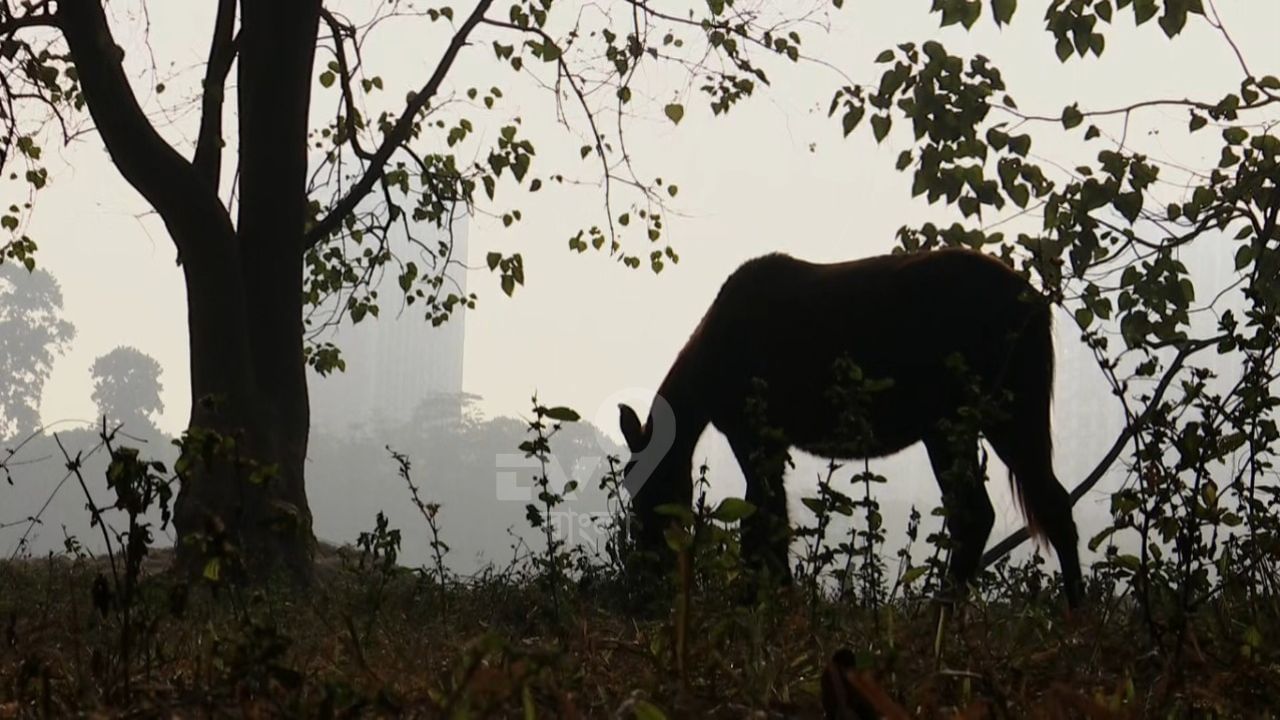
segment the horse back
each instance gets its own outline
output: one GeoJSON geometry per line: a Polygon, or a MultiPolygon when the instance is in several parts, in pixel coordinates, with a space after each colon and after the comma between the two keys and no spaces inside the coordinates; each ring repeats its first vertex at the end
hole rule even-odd
{"type": "Polygon", "coordinates": [[[829,436],[841,410],[831,399],[832,386],[842,381],[834,369],[841,359],[854,363],[866,378],[889,381],[889,387],[876,393],[871,409],[881,446],[876,454],[893,452],[920,439],[921,433],[960,403],[965,381],[975,379],[989,390],[998,387],[1018,338],[1034,324],[1050,322],[1046,304],[1026,280],[994,258],[966,250],[944,250],[925,253],[889,255],[833,264],[812,263],[777,254],[751,260],[729,277],[682,356],[709,411],[709,419],[723,430],[746,422],[741,413],[746,395],[763,393],[770,422],[780,424],[797,445],[835,456],[848,454],[832,451],[841,440],[829,436]]]}

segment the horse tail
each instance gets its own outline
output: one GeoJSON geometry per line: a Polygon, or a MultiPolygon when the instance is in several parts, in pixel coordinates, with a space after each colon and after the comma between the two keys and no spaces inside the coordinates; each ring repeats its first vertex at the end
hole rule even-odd
{"type": "MultiPolygon", "coordinates": [[[[1064,511],[1059,495],[1061,490],[1052,470],[1051,408],[1055,369],[1055,358],[1052,331],[1052,310],[1048,303],[1036,302],[1026,324],[1016,340],[1010,357],[1005,387],[1012,395],[1012,415],[1009,421],[1019,439],[1016,451],[1019,460],[1009,464],[1011,489],[1033,538],[1040,540],[1045,537],[1045,528],[1054,526],[1053,517],[1064,511]]],[[[1064,510],[1070,513],[1069,503],[1064,510]]]]}

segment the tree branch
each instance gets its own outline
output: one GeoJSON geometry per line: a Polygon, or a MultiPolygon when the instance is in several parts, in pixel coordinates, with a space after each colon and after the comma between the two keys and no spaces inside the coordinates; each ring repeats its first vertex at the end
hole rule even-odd
{"type": "Polygon", "coordinates": [[[196,147],[192,162],[197,174],[216,192],[220,181],[222,138],[222,116],[225,93],[225,83],[237,51],[238,39],[234,34],[236,0],[219,0],[213,35],[204,78],[201,117],[196,147]]]}
{"type": "Polygon", "coordinates": [[[24,28],[39,27],[58,27],[57,18],[52,14],[43,12],[14,17],[0,22],[0,36],[11,35],[24,28]]]}
{"type": "MultiPolygon", "coordinates": [[[[1088,476],[1069,493],[1072,507],[1099,482],[1122,452],[1124,447],[1147,422],[1186,360],[1192,355],[1223,340],[1225,335],[1186,343],[1181,347],[1156,387],[1143,412],[1121,432],[1112,446],[1088,476]]],[[[1031,537],[1028,529],[1023,527],[994,546],[983,555],[981,568],[985,569],[998,561],[1031,537]]]]}
{"type": "Polygon", "coordinates": [[[182,246],[194,238],[207,236],[211,224],[230,226],[230,219],[214,191],[198,178],[191,165],[159,135],[142,110],[121,64],[123,52],[114,41],[100,0],[62,0],[58,6],[57,17],[75,65],[90,114],[112,160],[123,176],[158,212],[169,228],[172,239],[184,255],[193,249],[182,246]]]}
{"type": "Polygon", "coordinates": [[[352,77],[352,69],[345,52],[345,37],[354,37],[354,31],[345,26],[327,9],[322,8],[321,17],[328,26],[333,37],[335,46],[334,50],[338,67],[338,78],[344,106],[346,110],[346,122],[348,135],[353,149],[358,158],[371,161],[375,156],[364,148],[359,139],[357,118],[359,113],[355,105],[355,98],[351,83],[352,77]]]}
{"type": "Polygon", "coordinates": [[[429,79],[407,104],[393,127],[373,155],[363,174],[350,191],[333,206],[329,213],[308,230],[304,239],[304,248],[313,247],[341,225],[343,221],[367,195],[382,176],[386,164],[399,145],[408,141],[412,132],[416,116],[436,94],[473,29],[479,24],[494,0],[480,0],[455,34],[429,79]]]}

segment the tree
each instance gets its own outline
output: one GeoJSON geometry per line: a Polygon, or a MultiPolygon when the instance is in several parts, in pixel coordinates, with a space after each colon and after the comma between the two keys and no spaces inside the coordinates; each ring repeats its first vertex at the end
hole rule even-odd
{"type": "MultiPolygon", "coordinates": [[[[1164,99],[1141,97],[1119,107],[1091,108],[1065,97],[1061,110],[1034,112],[1021,109],[997,67],[986,56],[953,56],[940,42],[906,43],[884,50],[876,60],[885,67],[876,85],[843,87],[831,101],[831,113],[840,117],[846,136],[868,121],[876,142],[887,141],[901,124],[910,127],[909,147],[898,156],[897,169],[912,174],[912,194],[955,208],[957,223],[903,227],[897,234],[902,251],[960,245],[992,251],[1034,278],[1047,296],[1071,313],[1126,414],[1128,425],[1071,497],[1079,501],[1128,450],[1127,483],[1111,497],[1115,524],[1089,542],[1092,549],[1128,533],[1141,556],[1108,549],[1108,569],[1132,580],[1144,600],[1150,586],[1166,579],[1177,588],[1182,617],[1241,577],[1270,577],[1275,564],[1267,555],[1280,531],[1275,521],[1273,454],[1280,435],[1276,424],[1280,301],[1280,82],[1274,68],[1260,68],[1243,54],[1211,0],[1060,0],[1044,10],[1044,26],[1061,63],[1103,56],[1112,27],[1131,15],[1135,27],[1161,31],[1172,42],[1194,23],[1213,31],[1237,63],[1238,74],[1221,97],[1164,99]],[[1041,159],[1032,154],[1033,141],[1059,132],[1085,144],[1095,156],[1041,159]],[[1159,126],[1158,142],[1129,131],[1144,113],[1181,114],[1185,127],[1159,126]],[[1214,148],[1210,154],[1161,155],[1193,138],[1214,148]],[[1213,271],[1215,255],[1225,272],[1213,271]]],[[[1013,21],[1016,0],[934,0],[943,25],[975,26],[987,8],[997,26],[1013,21]]],[[[1028,537],[1024,529],[986,553],[988,565],[1028,537]]]]}
{"type": "Polygon", "coordinates": [[[121,423],[126,432],[136,433],[155,430],[153,415],[165,409],[159,393],[164,389],[159,379],[162,372],[160,364],[150,356],[132,347],[120,346],[95,360],[90,370],[94,383],[92,398],[97,406],[99,415],[105,416],[110,424],[121,423]]]}
{"type": "MultiPolygon", "coordinates": [[[[674,64],[696,77],[716,114],[724,113],[768,80],[757,58],[801,59],[799,29],[824,2],[786,18],[767,3],[710,2],[670,15],[641,0],[604,3],[583,14],[577,4],[541,0],[471,3],[465,14],[446,6],[421,10],[400,2],[379,3],[359,22],[322,1],[217,3],[191,143],[175,130],[157,127],[145,111],[132,77],[150,77],[157,96],[167,85],[118,46],[102,0],[0,0],[0,163],[26,166],[21,176],[35,193],[49,182],[40,149],[51,128],[68,140],[85,110],[119,173],[155,209],[175,245],[187,288],[192,406],[175,515],[179,563],[194,571],[207,566],[203,549],[230,539],[253,575],[285,568],[304,581],[310,574],[313,541],[303,475],[309,424],[305,367],[327,372],[342,366],[338,347],[308,344],[309,308],[334,307],[353,323],[378,314],[379,302],[368,281],[379,272],[396,272],[407,303],[419,303],[427,320],[439,321],[475,298],[451,294],[443,272],[451,261],[449,242],[430,245],[416,240],[412,225],[426,221],[445,229],[462,204],[493,203],[514,184],[535,193],[545,183],[575,179],[571,167],[534,172],[535,146],[515,116],[502,126],[492,147],[479,151],[471,114],[500,110],[503,94],[497,84],[449,93],[449,80],[462,53],[493,53],[495,81],[504,67],[550,86],[604,189],[603,218],[570,238],[572,250],[605,249],[633,268],[643,262],[622,243],[627,228],[651,244],[647,263],[656,271],[678,256],[661,242],[663,198],[676,195],[676,185],[636,177],[620,134],[629,117],[653,107],[678,124],[686,111],[678,98],[646,102],[632,82],[643,65],[674,64]],[[402,100],[382,101],[383,79],[364,65],[365,42],[381,27],[415,17],[446,26],[432,71],[402,100]],[[334,112],[321,128],[312,127],[313,84],[334,112]],[[223,126],[224,104],[234,99],[238,120],[233,132],[223,126]],[[224,175],[224,147],[233,148],[235,173],[224,175]],[[402,251],[410,247],[429,259],[421,266],[402,251]],[[235,67],[234,94],[225,90],[235,67]],[[615,209],[627,192],[634,202],[615,209]]],[[[0,221],[14,236],[0,248],[0,256],[31,263],[36,244],[19,232],[28,207],[13,205],[0,221]]],[[[523,259],[491,252],[487,260],[507,295],[524,281],[523,259]]],[[[497,208],[508,225],[520,221],[518,208],[497,208]]]]}
{"type": "Polygon", "coordinates": [[[44,384],[48,378],[54,358],[63,353],[76,333],[73,324],[61,318],[62,298],[60,287],[52,275],[42,270],[31,271],[12,263],[0,264],[0,377],[5,379],[0,385],[0,438],[10,438],[35,431],[40,426],[39,407],[44,384]]]}

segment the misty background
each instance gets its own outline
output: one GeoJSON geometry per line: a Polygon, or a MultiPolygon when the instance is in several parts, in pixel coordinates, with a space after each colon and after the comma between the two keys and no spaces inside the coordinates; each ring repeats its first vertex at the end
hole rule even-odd
{"type": "MultiPolygon", "coordinates": [[[[806,53],[831,63],[830,71],[779,64],[769,68],[774,85],[725,118],[713,118],[692,89],[658,76],[641,80],[656,103],[687,99],[690,110],[677,128],[658,112],[634,124],[627,143],[641,175],[679,184],[663,225],[681,260],[660,273],[626,269],[605,254],[567,252],[569,234],[604,214],[601,188],[568,184],[519,198],[522,221],[506,228],[497,215],[476,214],[454,227],[457,286],[478,295],[478,305],[435,329],[411,308],[385,308],[381,318],[327,331],[348,357],[345,374],[311,378],[313,423],[307,485],[318,537],[333,543],[352,543],[381,509],[404,534],[403,562],[426,563],[428,534],[385,447],[407,454],[425,498],[442,504],[442,531],[456,572],[507,559],[520,537],[533,538],[523,518],[534,470],[518,453],[534,392],[543,404],[572,406],[584,416],[554,439],[553,484],[574,477],[582,488],[568,510],[590,516],[605,507],[595,484],[607,456],[619,454],[616,403],[629,402],[643,413],[670,364],[729,273],[746,259],[777,250],[813,261],[835,261],[888,252],[900,225],[958,220],[951,212],[910,197],[910,178],[892,169],[905,137],[876,144],[864,132],[846,140],[825,108],[843,73],[868,83],[879,74],[872,58],[895,43],[938,38],[953,54],[986,54],[1000,69],[1023,111],[1057,117],[1064,101],[1099,110],[1149,98],[1218,97],[1232,90],[1238,61],[1218,34],[1198,23],[1173,45],[1157,32],[1119,22],[1105,56],[1059,64],[1034,12],[1019,13],[1011,29],[939,30],[923,3],[874,2],[814,21],[830,24],[830,34],[809,33],[806,53]],[[523,253],[527,282],[508,300],[484,262],[488,251],[523,253]]],[[[159,221],[116,173],[94,139],[49,146],[50,181],[25,232],[41,242],[35,275],[7,262],[0,269],[0,458],[14,450],[0,484],[0,553],[61,551],[69,535],[96,549],[82,492],[52,434],[72,456],[84,452],[87,487],[101,501],[108,497],[95,420],[103,412],[124,426],[121,440],[170,465],[189,411],[184,290],[172,247],[159,221]]],[[[1056,317],[1058,364],[1054,417],[1057,474],[1069,488],[1089,473],[1119,432],[1124,419],[1069,316],[1056,317]]],[[[167,87],[163,95],[137,87],[149,110],[167,119],[166,132],[191,138],[195,118],[171,109],[197,93],[212,7],[153,7],[149,23],[188,31],[146,35],[167,87]]],[[[559,124],[553,98],[498,67],[482,41],[462,55],[452,90],[502,84],[505,112],[539,140],[539,163],[570,162],[581,143],[559,124]]],[[[1161,131],[1186,126],[1182,111],[1151,110],[1097,121],[1101,130],[1132,148],[1194,168],[1216,163],[1216,148],[1161,131]]],[[[365,60],[382,74],[391,98],[416,84],[433,61],[443,30],[423,22],[375,33],[365,60]]],[[[940,497],[921,446],[869,464],[890,482],[878,488],[892,551],[912,504],[927,514],[940,497]]],[[[1280,3],[1236,0],[1218,6],[1243,55],[1263,67],[1279,61],[1280,3]]],[[[715,498],[743,494],[743,479],[722,437],[709,429],[694,458],[709,464],[715,498]]],[[[1226,242],[1220,254],[1206,248],[1185,259],[1206,298],[1234,272],[1226,242]]],[[[1075,508],[1085,539],[1107,523],[1109,495],[1124,472],[1119,467],[1075,508]]],[[[788,486],[794,524],[808,517],[798,498],[812,494],[826,461],[797,454],[788,486]]],[[[998,518],[992,541],[1019,525],[1002,466],[993,463],[990,487],[998,518]]],[[[1036,141],[1037,161],[1071,167],[1082,151],[1076,140],[1047,133],[1036,141]]],[[[140,18],[114,17],[124,47],[141,48],[144,30],[140,18]]],[[[1035,213],[985,218],[1010,230],[1039,226],[1035,213]]],[[[502,123],[499,113],[477,131],[491,137],[502,123]]],[[[327,113],[335,97],[317,91],[315,103],[327,113]]],[[[133,52],[139,78],[150,59],[133,52]]]]}

